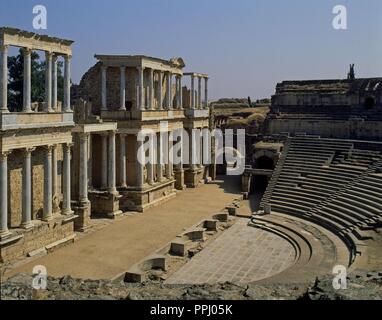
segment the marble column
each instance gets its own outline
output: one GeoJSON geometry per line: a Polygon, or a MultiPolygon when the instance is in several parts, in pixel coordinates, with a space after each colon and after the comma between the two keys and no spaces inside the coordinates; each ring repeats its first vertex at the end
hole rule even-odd
{"type": "Polygon", "coordinates": [[[154,167],[155,157],[154,153],[155,149],[154,144],[154,136],[150,136],[150,148],[149,152],[150,155],[149,160],[147,164],[147,179],[149,184],[152,185],[153,185],[155,181],[154,176],[154,167]]]}
{"type": "Polygon", "coordinates": [[[53,110],[57,110],[57,105],[58,101],[57,94],[57,71],[57,61],[58,57],[55,55],[53,55],[52,58],[52,108],[53,110]]]}
{"type": "Polygon", "coordinates": [[[143,166],[145,157],[143,147],[143,141],[138,141],[138,139],[137,138],[136,145],[136,152],[137,156],[136,167],[136,186],[141,189],[144,185],[144,177],[143,166]]]}
{"type": "Polygon", "coordinates": [[[8,164],[7,166],[8,158],[8,152],[0,153],[0,239],[5,237],[11,234],[8,229],[8,164]]]}
{"type": "Polygon", "coordinates": [[[57,194],[58,185],[57,172],[58,174],[57,165],[57,145],[53,145],[52,150],[52,192],[53,200],[57,194]]]}
{"type": "Polygon", "coordinates": [[[167,180],[172,178],[172,173],[173,159],[171,149],[172,145],[172,141],[170,141],[171,132],[169,132],[168,135],[168,147],[167,151],[168,157],[167,162],[165,165],[165,170],[167,180]]]}
{"type": "Polygon", "coordinates": [[[102,189],[106,189],[107,188],[108,176],[107,169],[108,157],[107,153],[108,151],[107,140],[107,136],[105,133],[101,135],[102,143],[102,153],[101,172],[101,187],[102,189]]]}
{"type": "Polygon", "coordinates": [[[23,48],[24,67],[23,74],[23,112],[31,112],[31,50],[28,48],[23,48]]]}
{"type": "Polygon", "coordinates": [[[143,67],[139,67],[137,68],[138,72],[138,77],[139,95],[139,100],[138,109],[142,111],[145,109],[144,96],[144,69],[143,67]]]}
{"type": "Polygon", "coordinates": [[[194,75],[191,75],[191,93],[190,91],[191,97],[191,109],[195,109],[195,79],[194,75]]]}
{"type": "Polygon", "coordinates": [[[63,111],[66,112],[70,112],[71,110],[71,102],[70,98],[71,94],[71,56],[67,55],[65,56],[64,57],[64,92],[63,111]]]}
{"type": "Polygon", "coordinates": [[[204,105],[205,109],[208,109],[208,79],[207,77],[203,79],[205,79],[205,90],[204,105]]]}
{"type": "Polygon", "coordinates": [[[31,220],[32,214],[32,189],[31,191],[32,184],[31,173],[32,175],[31,169],[31,153],[34,149],[30,148],[26,148],[28,149],[23,150],[23,160],[22,183],[22,218],[21,227],[25,229],[29,229],[33,227],[31,220]]]}
{"type": "Polygon", "coordinates": [[[196,164],[197,156],[197,151],[196,149],[197,145],[196,140],[196,136],[192,134],[192,129],[190,129],[189,137],[189,169],[190,167],[191,171],[195,171],[197,166],[196,164]]]}
{"type": "Polygon", "coordinates": [[[120,106],[119,110],[125,111],[126,109],[126,68],[125,66],[121,66],[120,69],[120,106]]]}
{"type": "Polygon", "coordinates": [[[53,219],[52,204],[53,201],[52,196],[52,146],[46,146],[45,148],[44,163],[44,199],[43,220],[45,221],[49,221],[53,219]]]}
{"type": "Polygon", "coordinates": [[[172,76],[171,72],[168,72],[167,75],[167,107],[169,110],[172,109],[172,76]]]}
{"type": "Polygon", "coordinates": [[[63,144],[63,203],[62,214],[66,215],[70,215],[74,212],[71,209],[71,148],[72,144],[63,144]]]}
{"type": "Polygon", "coordinates": [[[120,140],[120,179],[119,183],[120,187],[125,188],[127,187],[126,177],[127,173],[126,166],[126,134],[119,134],[120,140]]]}
{"type": "Polygon", "coordinates": [[[116,141],[115,137],[116,135],[115,131],[110,131],[108,137],[109,142],[108,145],[108,191],[112,193],[116,193],[116,159],[116,141]]]}
{"type": "MultiPolygon", "coordinates": [[[[8,46],[0,45],[0,112],[9,112],[7,104],[7,100],[8,78],[8,46]]],[[[0,231],[1,233],[1,228],[0,231]]]]}
{"type": "Polygon", "coordinates": [[[155,70],[151,69],[149,71],[149,109],[152,110],[154,109],[154,71],[155,70]]]}
{"type": "Polygon", "coordinates": [[[101,66],[101,98],[102,102],[101,109],[103,111],[107,111],[107,67],[105,66],[101,66]]]}
{"type": "Polygon", "coordinates": [[[87,157],[88,153],[87,149],[88,145],[88,140],[89,134],[87,133],[81,133],[79,134],[80,146],[80,153],[79,174],[79,199],[81,203],[85,203],[88,202],[88,178],[87,157]]]}
{"type": "Polygon", "coordinates": [[[157,174],[157,178],[158,182],[162,182],[163,180],[163,169],[162,150],[162,145],[161,136],[159,132],[157,135],[157,148],[156,152],[157,158],[157,170],[156,168],[157,174]]]}
{"type": "Polygon", "coordinates": [[[197,109],[202,109],[202,78],[200,77],[198,77],[198,94],[197,109]]]}
{"type": "Polygon", "coordinates": [[[52,60],[53,54],[50,52],[45,52],[46,63],[45,68],[46,68],[45,73],[45,112],[51,112],[53,111],[52,106],[52,60]]]}
{"type": "Polygon", "coordinates": [[[91,191],[93,188],[93,162],[92,155],[93,145],[92,134],[89,134],[88,143],[88,179],[89,181],[88,186],[91,191]]]}
{"type": "Polygon", "coordinates": [[[161,110],[163,109],[163,75],[162,71],[159,71],[158,74],[158,91],[157,95],[158,103],[158,109],[161,110]]]}

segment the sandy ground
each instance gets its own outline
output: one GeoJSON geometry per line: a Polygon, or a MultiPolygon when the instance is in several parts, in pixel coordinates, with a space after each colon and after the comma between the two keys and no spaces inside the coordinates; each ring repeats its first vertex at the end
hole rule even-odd
{"type": "Polygon", "coordinates": [[[132,265],[163,246],[170,241],[185,229],[205,218],[221,210],[240,194],[240,177],[225,177],[223,181],[219,181],[214,184],[208,184],[196,189],[188,189],[179,193],[177,197],[157,207],[151,209],[144,213],[124,217],[115,221],[98,231],[91,233],[80,239],[73,244],[60,249],[50,254],[14,268],[7,272],[5,278],[20,272],[31,273],[34,266],[43,264],[47,269],[48,275],[57,277],[68,275],[76,278],[97,279],[109,279],[125,271],[132,265]]]}

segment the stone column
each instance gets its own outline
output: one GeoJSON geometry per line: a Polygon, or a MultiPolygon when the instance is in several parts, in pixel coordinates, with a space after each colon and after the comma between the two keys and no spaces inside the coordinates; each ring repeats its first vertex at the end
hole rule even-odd
{"type": "Polygon", "coordinates": [[[31,220],[32,199],[31,194],[31,153],[34,149],[30,148],[26,148],[23,153],[23,161],[22,184],[22,218],[21,227],[25,229],[29,229],[33,227],[31,220]]]}
{"type": "Polygon", "coordinates": [[[114,194],[117,190],[116,189],[116,158],[115,135],[116,135],[115,131],[110,131],[108,137],[109,142],[108,145],[108,191],[114,194]]]}
{"type": "Polygon", "coordinates": [[[101,110],[103,111],[107,111],[107,67],[103,65],[102,67],[101,65],[101,95],[102,103],[101,110]]]}
{"type": "Polygon", "coordinates": [[[53,200],[57,194],[58,185],[57,174],[58,170],[57,169],[57,145],[54,145],[52,148],[52,192],[53,200]]]}
{"type": "Polygon", "coordinates": [[[179,77],[178,83],[179,87],[178,95],[179,93],[178,100],[179,104],[178,107],[179,109],[183,109],[183,101],[182,92],[183,94],[182,89],[182,77],[181,75],[177,76],[179,77]]]}
{"type": "Polygon", "coordinates": [[[81,203],[85,203],[88,202],[88,178],[87,157],[88,153],[87,150],[88,142],[88,138],[89,134],[87,133],[81,133],[79,134],[80,146],[80,153],[79,174],[79,199],[81,203]]]}
{"type": "Polygon", "coordinates": [[[126,102],[126,68],[125,66],[121,66],[120,69],[120,109],[118,110],[122,110],[125,111],[126,109],[125,100],[126,102]]]}
{"type": "Polygon", "coordinates": [[[194,75],[191,75],[191,93],[190,91],[191,97],[191,109],[195,109],[195,79],[194,75]]]}
{"type": "Polygon", "coordinates": [[[52,206],[52,151],[52,146],[46,146],[45,148],[44,171],[44,199],[43,220],[45,221],[49,221],[53,219],[52,206]]]}
{"type": "Polygon", "coordinates": [[[70,215],[74,212],[71,209],[71,144],[64,144],[63,147],[63,205],[62,214],[66,215],[70,215]]]}
{"type": "MultiPolygon", "coordinates": [[[[8,58],[8,46],[0,45],[0,112],[9,112],[7,104],[7,99],[8,79],[8,64],[7,66],[8,58]]],[[[0,231],[1,233],[1,228],[0,231]]]]}
{"type": "Polygon", "coordinates": [[[149,160],[147,164],[147,179],[149,184],[152,185],[153,185],[155,181],[154,176],[154,164],[155,156],[156,155],[152,156],[155,149],[154,146],[154,136],[150,136],[150,155],[149,160]]]}
{"type": "Polygon", "coordinates": [[[152,110],[154,109],[154,71],[155,70],[151,69],[149,71],[149,109],[152,110]]]}
{"type": "Polygon", "coordinates": [[[202,109],[202,78],[200,77],[198,77],[198,98],[197,107],[198,109],[202,109]]]}
{"type": "Polygon", "coordinates": [[[157,96],[158,102],[158,109],[161,110],[163,109],[163,75],[162,71],[159,71],[158,76],[158,92],[157,96]]]}
{"type": "Polygon", "coordinates": [[[197,144],[195,140],[196,139],[192,134],[192,129],[190,129],[189,137],[189,169],[190,167],[191,171],[195,171],[197,166],[196,165],[197,152],[196,148],[197,144]]]}
{"type": "Polygon", "coordinates": [[[65,56],[64,57],[64,92],[63,111],[66,112],[70,112],[71,110],[71,102],[70,98],[71,94],[71,56],[67,55],[65,56]]]}
{"type": "Polygon", "coordinates": [[[11,234],[8,229],[8,167],[7,162],[9,152],[2,152],[0,155],[0,239],[10,235],[11,234]]]}
{"type": "Polygon", "coordinates": [[[167,107],[169,110],[172,109],[172,76],[171,72],[168,72],[167,75],[167,107]]]}
{"type": "Polygon", "coordinates": [[[31,112],[31,50],[28,48],[23,48],[24,67],[23,74],[23,112],[31,112]]]}
{"type": "Polygon", "coordinates": [[[107,153],[108,149],[107,142],[107,136],[105,133],[101,135],[102,141],[102,160],[101,167],[102,165],[101,172],[101,187],[102,189],[106,189],[107,187],[108,177],[107,168],[108,158],[107,153]]]}
{"type": "Polygon", "coordinates": [[[126,134],[123,134],[123,133],[119,135],[120,139],[120,183],[119,181],[120,187],[125,188],[127,187],[126,177],[127,173],[126,168],[126,134]]]}
{"type": "Polygon", "coordinates": [[[52,58],[52,108],[53,110],[57,110],[57,105],[58,101],[57,96],[57,58],[59,58],[55,55],[53,55],[52,58]]]}
{"type": "Polygon", "coordinates": [[[205,96],[204,100],[205,106],[204,104],[205,109],[208,109],[208,79],[207,77],[203,79],[205,79],[205,96]]]}
{"type": "Polygon", "coordinates": [[[143,67],[139,67],[137,68],[138,72],[138,77],[139,95],[139,99],[138,108],[139,110],[143,110],[145,109],[144,98],[144,69],[143,67]]]}
{"type": "Polygon", "coordinates": [[[52,60],[53,54],[50,52],[45,52],[46,61],[45,80],[45,112],[51,112],[53,111],[52,106],[52,60]]]}
{"type": "Polygon", "coordinates": [[[91,191],[93,188],[93,176],[92,174],[93,170],[92,149],[93,148],[92,143],[92,136],[93,135],[89,134],[88,143],[88,179],[89,181],[88,186],[91,191]]]}
{"type": "Polygon", "coordinates": [[[143,179],[144,181],[143,165],[145,156],[143,151],[141,152],[139,151],[144,149],[142,148],[143,144],[143,141],[138,141],[138,139],[137,138],[136,145],[136,152],[137,156],[136,167],[136,184],[138,188],[143,188],[144,183],[143,179]]]}
{"type": "Polygon", "coordinates": [[[166,177],[167,179],[171,179],[173,174],[172,175],[173,170],[172,165],[173,167],[173,156],[171,150],[172,145],[172,141],[170,140],[171,132],[169,132],[168,135],[168,151],[167,149],[168,155],[168,160],[165,166],[166,170],[166,177]]]}
{"type": "Polygon", "coordinates": [[[162,144],[161,137],[160,133],[158,133],[157,142],[157,176],[158,182],[162,182],[163,180],[163,173],[162,148],[162,144]]]}

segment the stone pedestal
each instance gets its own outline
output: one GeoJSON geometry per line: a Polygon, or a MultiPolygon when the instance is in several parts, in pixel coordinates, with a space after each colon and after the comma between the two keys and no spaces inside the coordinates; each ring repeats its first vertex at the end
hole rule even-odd
{"type": "Polygon", "coordinates": [[[183,169],[175,168],[174,172],[175,178],[175,188],[178,190],[182,190],[186,189],[185,180],[185,173],[183,169]]]}
{"type": "Polygon", "coordinates": [[[90,201],[81,201],[83,202],[78,202],[73,208],[74,212],[77,217],[74,222],[74,227],[76,231],[82,232],[86,230],[89,227],[90,223],[91,209],[91,205],[90,201]]]}
{"type": "Polygon", "coordinates": [[[92,213],[100,215],[105,216],[112,219],[123,213],[120,209],[119,202],[121,195],[117,192],[93,191],[89,192],[89,198],[92,204],[92,213]]]}
{"type": "Polygon", "coordinates": [[[185,182],[185,183],[188,188],[196,188],[204,183],[204,167],[195,167],[185,170],[184,176],[185,182]]]}

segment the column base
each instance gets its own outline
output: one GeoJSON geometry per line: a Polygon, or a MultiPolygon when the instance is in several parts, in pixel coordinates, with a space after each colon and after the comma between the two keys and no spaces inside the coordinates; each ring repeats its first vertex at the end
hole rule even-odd
{"type": "Polygon", "coordinates": [[[43,216],[42,221],[47,222],[49,222],[53,220],[54,218],[53,214],[46,217],[44,217],[43,216]]]}
{"type": "Polygon", "coordinates": [[[182,169],[180,170],[176,170],[174,171],[175,175],[175,188],[178,190],[182,190],[186,189],[186,186],[184,182],[185,181],[184,174],[184,170],[182,169]]]}
{"type": "Polygon", "coordinates": [[[84,232],[90,225],[91,205],[90,201],[81,201],[77,203],[77,206],[73,207],[74,211],[74,214],[79,217],[77,217],[74,222],[74,227],[76,231],[84,232]]]}
{"type": "Polygon", "coordinates": [[[0,240],[6,239],[10,237],[12,234],[9,230],[5,230],[7,231],[0,231],[0,240]]]}
{"type": "Polygon", "coordinates": [[[27,222],[29,223],[22,223],[21,226],[22,229],[27,230],[32,229],[34,226],[32,222],[27,222]]]}
{"type": "Polygon", "coordinates": [[[114,218],[122,213],[119,206],[119,201],[121,197],[120,193],[117,191],[112,192],[106,191],[99,191],[93,190],[95,191],[89,192],[89,198],[92,204],[92,213],[105,216],[109,218],[114,218]]]}

